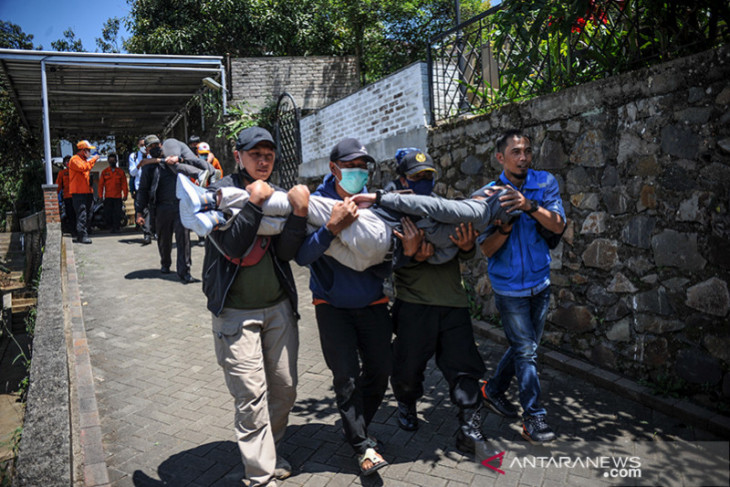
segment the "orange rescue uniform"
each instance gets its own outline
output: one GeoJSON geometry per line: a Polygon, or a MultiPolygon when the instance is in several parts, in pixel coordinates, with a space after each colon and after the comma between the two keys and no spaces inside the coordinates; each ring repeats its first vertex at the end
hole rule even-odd
{"type": "Polygon", "coordinates": [[[100,198],[118,198],[127,199],[128,187],[126,175],[122,169],[108,167],[102,171],[98,186],[98,193],[100,198]]]}
{"type": "Polygon", "coordinates": [[[212,163],[211,163],[215,168],[221,172],[221,176],[222,178],[223,174],[222,168],[217,158],[214,157],[212,163]]]}
{"type": "Polygon", "coordinates": [[[90,171],[94,166],[99,157],[98,154],[87,161],[79,152],[69,160],[69,182],[70,194],[93,194],[93,190],[90,184],[90,171]]]}
{"type": "Polygon", "coordinates": [[[56,181],[57,189],[57,193],[61,193],[63,190],[63,198],[66,199],[71,198],[69,183],[69,168],[65,168],[58,172],[56,181]]]}

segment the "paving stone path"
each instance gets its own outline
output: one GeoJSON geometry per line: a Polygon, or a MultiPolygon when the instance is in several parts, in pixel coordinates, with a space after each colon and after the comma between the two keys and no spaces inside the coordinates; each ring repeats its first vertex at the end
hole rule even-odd
{"type": "MultiPolygon", "coordinates": [[[[234,442],[232,401],[214,357],[210,320],[200,282],[184,286],[174,274],[160,275],[156,244],[141,248],[141,235],[130,231],[122,234],[93,234],[93,245],[73,244],[84,319],[90,351],[109,476],[113,486],[239,486],[243,468],[234,442]]],[[[544,486],[609,484],[598,475],[559,468],[511,470],[504,476],[455,450],[456,412],[449,400],[445,381],[431,363],[426,374],[426,395],[418,406],[422,424],[416,433],[401,431],[394,420],[395,403],[390,389],[370,431],[385,445],[383,454],[392,464],[371,477],[359,478],[351,448],[343,440],[331,385],[331,375],[322,358],[308,285],[308,269],[294,266],[300,297],[300,337],[298,397],[282,449],[295,468],[295,475],[278,485],[299,486],[385,485],[390,486],[539,485],[544,486]]],[[[680,420],[662,415],[567,374],[542,366],[541,377],[549,421],[562,440],[583,440],[626,445],[637,439],[678,438],[686,440],[713,440],[712,434],[685,426],[680,420]]],[[[487,414],[483,425],[493,451],[522,451],[526,444],[519,434],[520,423],[487,414]]],[[[493,370],[502,352],[502,346],[476,337],[489,371],[493,370]]],[[[200,280],[203,248],[193,247],[193,276],[200,280]]]]}

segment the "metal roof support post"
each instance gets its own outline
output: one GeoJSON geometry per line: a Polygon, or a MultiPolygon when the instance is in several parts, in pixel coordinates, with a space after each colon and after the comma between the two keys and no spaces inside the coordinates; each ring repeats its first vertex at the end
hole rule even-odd
{"type": "Polygon", "coordinates": [[[48,96],[46,72],[45,60],[41,60],[41,77],[42,91],[43,113],[43,128],[44,148],[45,162],[46,184],[50,185],[53,184],[52,173],[51,147],[48,96]]]}
{"type": "Polygon", "coordinates": [[[199,97],[199,101],[201,117],[201,133],[205,132],[205,123],[204,102],[204,94],[202,91],[199,97]]]}
{"type": "Polygon", "coordinates": [[[189,139],[188,132],[188,126],[187,111],[183,116],[184,143],[186,144],[189,139]]]}
{"type": "Polygon", "coordinates": [[[227,115],[227,100],[226,77],[225,68],[221,63],[221,70],[220,68],[221,76],[221,84],[223,88],[222,91],[222,100],[223,108],[222,112],[224,116],[227,115]]]}

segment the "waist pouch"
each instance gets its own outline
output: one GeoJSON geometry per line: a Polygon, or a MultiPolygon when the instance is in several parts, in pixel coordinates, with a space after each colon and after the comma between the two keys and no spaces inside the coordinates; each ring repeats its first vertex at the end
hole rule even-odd
{"type": "Polygon", "coordinates": [[[241,258],[232,258],[224,254],[225,259],[239,266],[243,267],[252,266],[258,264],[265,254],[268,249],[271,242],[271,238],[267,236],[258,236],[251,246],[241,258]]]}

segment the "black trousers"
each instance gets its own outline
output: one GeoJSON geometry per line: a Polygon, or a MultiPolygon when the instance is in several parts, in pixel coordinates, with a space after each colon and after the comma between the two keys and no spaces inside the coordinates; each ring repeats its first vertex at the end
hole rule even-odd
{"type": "Polygon", "coordinates": [[[143,215],[145,222],[142,228],[144,235],[151,238],[156,231],[156,219],[155,221],[156,211],[153,209],[145,208],[143,211],[143,215]]]}
{"type": "MultiPolygon", "coordinates": [[[[150,209],[149,207],[144,207],[142,214],[145,222],[141,228],[145,236],[149,235],[151,238],[153,234],[155,229],[155,223],[154,219],[155,211],[150,209]]],[[[136,202],[137,194],[135,191],[133,197],[136,202]]],[[[136,220],[136,205],[135,207],[135,222],[136,220]]],[[[132,186],[130,181],[130,183],[130,189],[132,186]]]]}
{"type": "Polygon", "coordinates": [[[176,269],[178,276],[182,277],[189,274],[191,265],[191,254],[189,230],[181,224],[179,212],[179,207],[176,202],[175,204],[156,205],[155,212],[156,232],[158,236],[158,249],[161,260],[161,266],[167,267],[171,267],[172,238],[174,233],[177,250],[176,269]]]}
{"type": "Polygon", "coordinates": [[[104,198],[104,216],[105,226],[109,229],[117,231],[121,228],[122,208],[122,198],[104,198]]]}
{"type": "Polygon", "coordinates": [[[337,405],[342,419],[345,436],[357,453],[363,453],[367,447],[367,428],[382,402],[387,386],[392,367],[390,343],[392,332],[392,323],[388,314],[387,306],[383,304],[354,309],[337,308],[328,304],[318,304],[315,309],[322,349],[326,363],[333,374],[333,383],[337,405]]]}
{"type": "Polygon", "coordinates": [[[76,214],[74,208],[72,196],[68,198],[64,198],[63,201],[65,213],[65,220],[62,225],[64,232],[75,234],[76,232],[76,214]]]}
{"type": "Polygon", "coordinates": [[[77,238],[81,239],[88,236],[91,225],[92,216],[91,211],[93,203],[93,193],[85,193],[83,194],[73,194],[72,197],[74,211],[76,215],[76,228],[77,238]]]}
{"type": "Polygon", "coordinates": [[[479,399],[479,379],[483,377],[486,370],[483,360],[475,344],[470,316],[467,308],[459,308],[408,303],[401,300],[396,300],[392,312],[396,337],[393,342],[393,362],[398,365],[393,370],[391,383],[396,399],[412,405],[423,396],[424,373],[429,359],[435,354],[436,364],[448,383],[452,402],[460,408],[472,408],[477,406],[479,399]]]}

